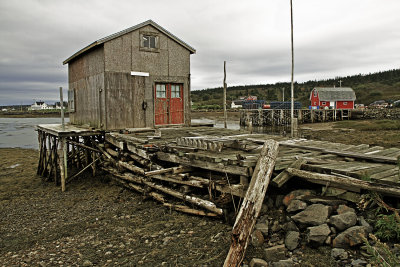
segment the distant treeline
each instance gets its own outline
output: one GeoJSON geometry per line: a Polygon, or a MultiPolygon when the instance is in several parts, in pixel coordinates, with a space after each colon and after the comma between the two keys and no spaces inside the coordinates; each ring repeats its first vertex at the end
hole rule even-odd
{"type": "MultiPolygon", "coordinates": [[[[369,104],[377,100],[395,101],[400,99],[400,69],[391,69],[393,70],[382,71],[374,73],[355,75],[322,80],[311,80],[306,82],[294,84],[294,91],[295,101],[300,101],[304,107],[309,106],[309,98],[311,90],[315,87],[339,87],[341,82],[341,87],[350,87],[355,90],[357,98],[356,103],[369,104]]],[[[242,96],[253,95],[268,102],[273,101],[282,101],[283,95],[287,102],[290,98],[290,82],[280,82],[282,83],[235,86],[228,86],[227,91],[227,100],[228,104],[233,100],[235,100],[242,96]]],[[[192,91],[191,94],[194,108],[222,108],[222,103],[223,91],[222,87],[192,91]]]]}

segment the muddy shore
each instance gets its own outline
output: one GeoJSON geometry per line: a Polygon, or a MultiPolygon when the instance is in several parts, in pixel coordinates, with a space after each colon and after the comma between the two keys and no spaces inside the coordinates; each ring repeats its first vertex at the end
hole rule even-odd
{"type": "MultiPolygon", "coordinates": [[[[67,193],[61,193],[60,188],[49,182],[44,182],[36,174],[38,150],[2,148],[0,154],[0,266],[110,266],[114,265],[129,266],[222,266],[230,245],[231,226],[220,219],[212,219],[188,215],[169,210],[137,193],[124,189],[115,184],[106,176],[100,175],[95,177],[85,176],[68,185],[67,193]]],[[[378,140],[376,136],[385,136],[385,132],[365,133],[362,140],[356,133],[357,130],[337,129],[332,125],[313,124],[313,126],[305,126],[309,134],[322,138],[336,138],[328,132],[335,130],[343,134],[343,142],[378,144],[383,143],[387,146],[400,146],[397,140],[391,140],[383,142],[378,140]]],[[[336,266],[330,256],[330,247],[323,247],[316,249],[302,247],[300,251],[301,266],[336,266]]],[[[244,262],[248,264],[253,257],[263,258],[263,249],[249,245],[244,262]]],[[[219,119],[218,113],[213,119],[219,119]]],[[[206,115],[198,113],[200,117],[206,115]]]]}

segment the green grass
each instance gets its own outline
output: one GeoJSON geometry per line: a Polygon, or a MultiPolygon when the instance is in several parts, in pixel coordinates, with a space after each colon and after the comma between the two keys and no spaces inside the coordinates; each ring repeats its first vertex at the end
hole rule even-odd
{"type": "Polygon", "coordinates": [[[369,131],[390,130],[400,130],[400,120],[367,120],[363,121],[340,121],[335,123],[334,128],[349,128],[362,131],[369,131]]]}

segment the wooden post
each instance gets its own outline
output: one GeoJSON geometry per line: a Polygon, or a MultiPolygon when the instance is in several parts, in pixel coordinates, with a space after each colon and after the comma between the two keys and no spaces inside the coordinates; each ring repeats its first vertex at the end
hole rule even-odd
{"type": "Polygon", "coordinates": [[[60,142],[59,159],[60,159],[59,163],[60,167],[61,185],[62,192],[66,191],[65,190],[65,179],[66,181],[65,172],[65,168],[64,159],[65,153],[64,155],[65,147],[65,143],[64,138],[61,138],[60,142]]]}
{"type": "Polygon", "coordinates": [[[294,57],[293,38],[293,15],[292,0],[290,0],[290,4],[291,20],[291,138],[295,137],[294,136],[294,92],[294,57]]]}
{"type": "Polygon", "coordinates": [[[227,88],[226,79],[226,61],[224,61],[224,72],[223,89],[223,102],[224,118],[224,128],[227,128],[227,116],[226,103],[227,91],[226,93],[227,88]]]}
{"type": "Polygon", "coordinates": [[[60,89],[60,97],[61,113],[62,128],[63,132],[65,129],[64,116],[63,95],[62,87],[58,88],[60,89]]]}
{"type": "Polygon", "coordinates": [[[267,140],[263,147],[245,197],[232,230],[232,241],[230,249],[224,263],[224,267],[231,266],[239,266],[243,259],[249,240],[250,234],[251,234],[262,205],[274,167],[276,158],[278,154],[278,142],[271,140],[267,140]]]}

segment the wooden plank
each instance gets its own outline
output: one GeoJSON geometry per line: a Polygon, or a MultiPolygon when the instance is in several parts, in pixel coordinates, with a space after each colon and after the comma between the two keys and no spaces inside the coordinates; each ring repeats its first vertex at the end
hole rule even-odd
{"type": "Polygon", "coordinates": [[[336,184],[368,190],[379,192],[385,195],[389,195],[393,196],[400,197],[400,186],[382,184],[361,180],[354,178],[347,178],[339,177],[334,175],[330,175],[311,172],[292,168],[288,168],[287,171],[293,175],[307,180],[313,182],[320,181],[336,184]]]}
{"type": "Polygon", "coordinates": [[[399,184],[400,182],[399,174],[397,174],[395,175],[386,177],[379,180],[381,182],[388,182],[392,183],[399,184]]]}
{"type": "Polygon", "coordinates": [[[294,147],[307,149],[309,150],[322,151],[320,152],[336,155],[367,160],[375,162],[392,163],[396,164],[397,163],[397,159],[396,158],[383,156],[371,155],[355,152],[338,151],[334,150],[329,150],[322,148],[314,146],[304,146],[296,144],[291,143],[286,141],[287,142],[280,142],[281,145],[284,146],[294,147]]]}
{"type": "Polygon", "coordinates": [[[135,145],[131,144],[128,143],[127,146],[127,150],[145,159],[151,160],[150,159],[150,157],[146,150],[141,149],[136,147],[135,145]]]}
{"type": "Polygon", "coordinates": [[[368,144],[361,144],[359,145],[353,146],[349,148],[343,150],[343,151],[356,152],[360,152],[365,151],[370,148],[368,144]]]}
{"type": "Polygon", "coordinates": [[[394,148],[385,149],[374,154],[374,155],[378,156],[377,155],[382,156],[386,156],[390,157],[388,156],[392,154],[397,154],[400,150],[400,149],[396,148],[392,147],[394,148]]]}
{"type": "Polygon", "coordinates": [[[398,176],[399,172],[399,167],[395,166],[393,166],[393,168],[382,172],[376,173],[370,176],[371,179],[375,179],[379,180],[386,177],[392,176],[397,174],[398,176]]]}
{"type": "MultiPolygon", "coordinates": [[[[111,133],[110,132],[109,136],[113,136],[113,137],[118,139],[121,140],[126,141],[130,141],[136,143],[147,144],[149,142],[147,138],[145,139],[132,136],[127,134],[111,133]]],[[[107,137],[107,134],[106,135],[107,137]]]]}
{"type": "MultiPolygon", "coordinates": [[[[272,184],[273,184],[279,188],[288,181],[293,176],[290,174],[285,170],[284,170],[272,180],[272,184]]],[[[300,158],[293,162],[289,166],[292,168],[300,169],[302,165],[306,163],[306,160],[302,158],[300,158]]]]}
{"type": "Polygon", "coordinates": [[[182,180],[173,176],[159,175],[154,175],[150,177],[153,179],[155,179],[169,182],[174,183],[180,184],[187,185],[199,188],[203,188],[209,184],[205,184],[200,181],[196,180],[182,180]]]}
{"type": "Polygon", "coordinates": [[[274,167],[275,161],[278,154],[278,143],[272,139],[265,142],[265,143],[263,148],[246,194],[236,219],[232,232],[232,241],[230,249],[224,263],[223,267],[232,266],[239,266],[243,259],[249,240],[250,235],[253,229],[260,211],[274,167]]]}
{"type": "Polygon", "coordinates": [[[156,155],[159,160],[176,163],[189,166],[206,169],[215,171],[220,172],[232,174],[248,176],[249,174],[248,169],[247,167],[235,166],[225,166],[224,164],[220,163],[214,163],[201,161],[199,160],[191,159],[187,157],[179,157],[179,156],[163,152],[156,152],[156,155]]]}
{"type": "Polygon", "coordinates": [[[137,174],[144,175],[145,173],[145,171],[143,169],[133,165],[126,163],[127,162],[118,161],[118,165],[123,167],[137,174]]]}
{"type": "Polygon", "coordinates": [[[393,165],[386,164],[384,165],[378,165],[378,166],[363,170],[356,171],[355,173],[356,173],[362,176],[369,176],[389,170],[393,168],[393,165]]]}

